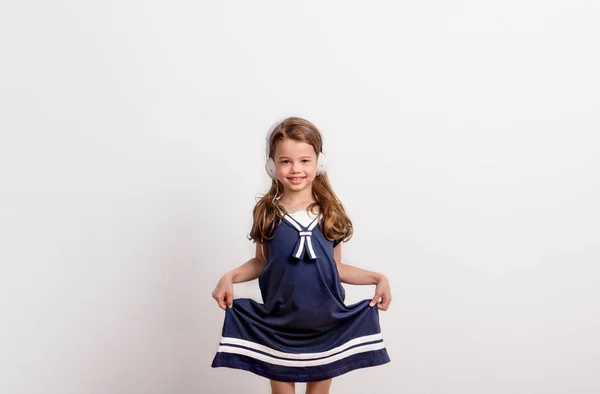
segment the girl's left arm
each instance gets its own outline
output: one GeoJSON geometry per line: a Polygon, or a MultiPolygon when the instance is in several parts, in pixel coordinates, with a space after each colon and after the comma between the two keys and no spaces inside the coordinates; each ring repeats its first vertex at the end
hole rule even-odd
{"type": "Polygon", "coordinates": [[[387,310],[392,299],[391,294],[389,281],[387,277],[381,273],[365,270],[357,267],[342,263],[342,254],[341,247],[342,243],[339,243],[334,249],[334,257],[341,282],[349,284],[360,285],[368,285],[372,284],[376,285],[375,294],[369,306],[373,306],[377,303],[378,308],[381,310],[387,310]]]}

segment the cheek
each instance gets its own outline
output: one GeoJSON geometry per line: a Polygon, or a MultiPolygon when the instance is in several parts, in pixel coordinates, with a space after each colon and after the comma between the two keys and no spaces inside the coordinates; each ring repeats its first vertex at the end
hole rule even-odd
{"type": "Polygon", "coordinates": [[[287,174],[288,171],[287,170],[284,166],[280,166],[276,168],[276,172],[279,178],[284,178],[287,174]]]}
{"type": "Polygon", "coordinates": [[[305,173],[307,176],[307,180],[312,181],[316,178],[316,169],[311,168],[306,170],[305,173]]]}

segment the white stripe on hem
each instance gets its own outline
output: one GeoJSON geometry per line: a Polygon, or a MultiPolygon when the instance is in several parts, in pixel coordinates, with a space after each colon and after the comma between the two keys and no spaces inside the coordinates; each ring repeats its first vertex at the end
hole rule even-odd
{"type": "Polygon", "coordinates": [[[298,367],[307,367],[328,364],[350,356],[356,354],[385,348],[384,342],[379,342],[377,343],[359,346],[345,351],[336,355],[322,359],[305,361],[303,360],[289,360],[279,359],[256,352],[248,349],[229,346],[220,346],[217,351],[220,352],[233,353],[248,356],[267,363],[283,366],[298,367]]]}
{"type": "Polygon", "coordinates": [[[239,345],[273,355],[274,356],[292,359],[309,359],[329,356],[349,348],[355,345],[382,339],[382,333],[376,333],[378,334],[369,335],[355,338],[335,348],[326,351],[314,353],[292,353],[282,352],[254,342],[232,337],[222,337],[220,343],[227,344],[239,345]]]}

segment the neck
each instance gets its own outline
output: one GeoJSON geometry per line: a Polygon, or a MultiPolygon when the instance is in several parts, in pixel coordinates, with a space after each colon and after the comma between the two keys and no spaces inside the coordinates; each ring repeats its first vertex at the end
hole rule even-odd
{"type": "Polygon", "coordinates": [[[312,188],[307,188],[307,189],[296,192],[288,190],[284,190],[283,194],[281,198],[281,202],[290,205],[300,205],[308,203],[315,201],[312,193],[312,188]]]}
{"type": "Polygon", "coordinates": [[[289,195],[285,194],[281,198],[280,202],[282,202],[287,205],[296,206],[304,205],[307,204],[307,205],[315,201],[311,194],[311,196],[294,196],[290,197],[289,195]]]}

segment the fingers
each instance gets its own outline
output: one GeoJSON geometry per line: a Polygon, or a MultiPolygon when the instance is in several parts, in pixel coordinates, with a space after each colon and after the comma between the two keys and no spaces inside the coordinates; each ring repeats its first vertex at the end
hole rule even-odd
{"type": "Polygon", "coordinates": [[[216,300],[218,305],[222,309],[226,311],[227,307],[232,308],[233,306],[233,287],[231,281],[231,277],[227,276],[223,276],[212,293],[212,297],[216,300]]]}
{"type": "Polygon", "coordinates": [[[380,294],[376,293],[374,297],[372,299],[369,305],[371,307],[373,307],[376,303],[379,310],[387,310],[392,299],[391,294],[387,293],[382,293],[380,294]]]}
{"type": "Polygon", "coordinates": [[[216,294],[213,290],[212,296],[217,302],[219,307],[224,310],[226,310],[227,304],[227,293],[220,295],[217,292],[216,294]]]}
{"type": "Polygon", "coordinates": [[[217,301],[218,305],[221,309],[225,310],[226,306],[225,299],[226,298],[222,296],[220,297],[215,297],[216,301],[217,301]]]}
{"type": "Polygon", "coordinates": [[[225,295],[225,302],[229,308],[232,308],[233,302],[233,295],[231,291],[227,291],[225,295]]]}
{"type": "Polygon", "coordinates": [[[379,298],[382,296],[378,294],[375,294],[375,295],[372,299],[369,305],[371,307],[372,307],[379,302],[379,298]]]}
{"type": "Polygon", "coordinates": [[[386,298],[385,294],[383,297],[382,295],[382,301],[377,304],[379,310],[381,310],[385,311],[388,309],[391,302],[391,296],[387,296],[386,298]]]}

